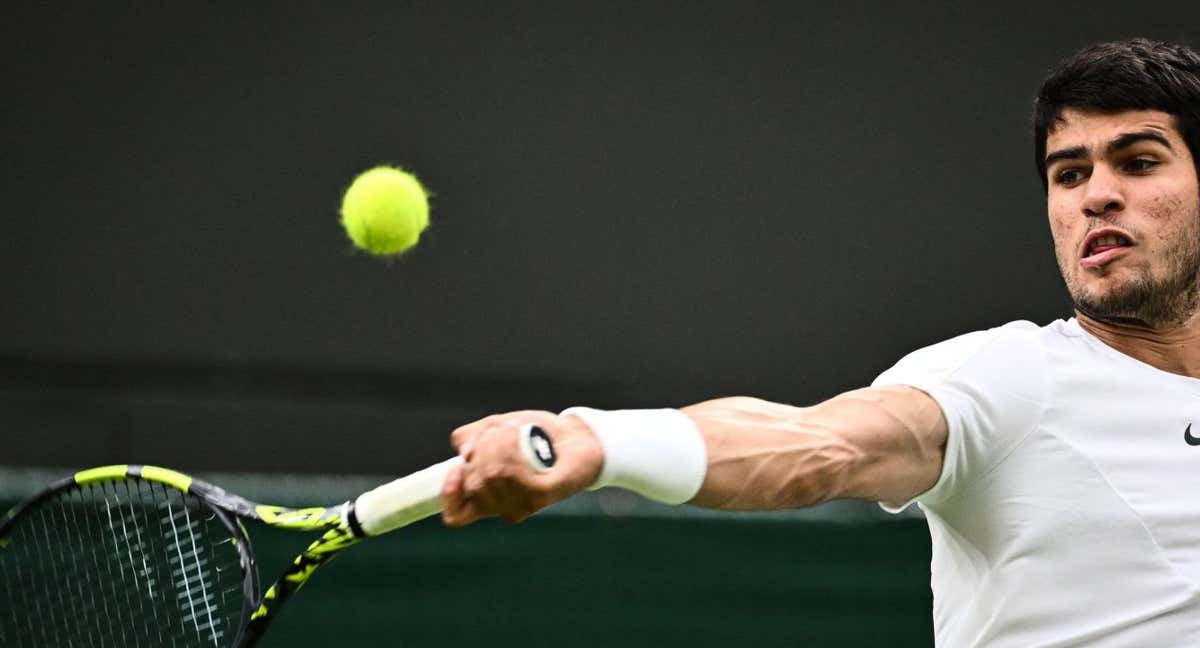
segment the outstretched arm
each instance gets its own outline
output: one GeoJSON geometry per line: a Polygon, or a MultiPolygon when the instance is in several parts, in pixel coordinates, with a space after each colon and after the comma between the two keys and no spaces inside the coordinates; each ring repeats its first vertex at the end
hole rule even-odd
{"type": "MultiPolygon", "coordinates": [[[[714,509],[777,509],[810,506],[838,498],[857,498],[894,503],[904,502],[933,486],[940,472],[947,433],[947,425],[938,404],[922,391],[903,385],[850,391],[812,407],[796,407],[745,397],[715,399],[680,409],[698,430],[705,446],[707,466],[701,486],[689,503],[714,509]]],[[[462,525],[492,514],[515,522],[594,483],[604,466],[604,449],[592,430],[580,418],[527,410],[489,417],[455,430],[451,440],[466,462],[450,473],[443,487],[444,520],[451,525],[462,525]],[[541,426],[553,437],[560,459],[553,470],[539,475],[528,468],[517,451],[517,429],[526,422],[541,426]]]]}

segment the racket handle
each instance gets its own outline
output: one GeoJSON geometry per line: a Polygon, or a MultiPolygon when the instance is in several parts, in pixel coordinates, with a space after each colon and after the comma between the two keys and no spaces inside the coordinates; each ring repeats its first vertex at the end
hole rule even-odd
{"type": "MultiPolygon", "coordinates": [[[[359,496],[354,504],[354,515],[365,536],[376,536],[410,524],[440,512],[442,508],[438,497],[447,475],[452,468],[462,463],[462,457],[454,457],[378,487],[359,496]]],[[[545,473],[553,467],[557,459],[550,437],[539,427],[527,424],[520,429],[518,440],[522,456],[533,470],[539,473],[545,473]]]]}
{"type": "Polygon", "coordinates": [[[451,468],[462,463],[462,457],[454,457],[375,488],[359,496],[354,505],[354,515],[366,536],[376,536],[415,522],[438,513],[442,510],[438,497],[445,479],[451,468]]]}

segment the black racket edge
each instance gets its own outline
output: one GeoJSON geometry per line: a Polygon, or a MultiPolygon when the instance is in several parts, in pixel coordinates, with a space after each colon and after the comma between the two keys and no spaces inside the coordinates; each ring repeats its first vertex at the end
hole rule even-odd
{"type": "Polygon", "coordinates": [[[251,648],[257,644],[285,601],[309,579],[316,570],[342,551],[362,539],[364,535],[353,514],[353,504],[349,502],[333,507],[294,508],[258,504],[207,482],[173,470],[148,465],[118,464],[87,469],[52,483],[41,491],[10,509],[0,520],[0,552],[7,548],[9,532],[25,516],[53,497],[84,486],[132,479],[158,483],[194,496],[203,502],[224,525],[235,541],[243,574],[243,605],[242,622],[233,644],[234,648],[251,648]],[[263,595],[253,546],[240,519],[253,519],[277,528],[305,531],[325,530],[324,534],[313,542],[291,562],[271,587],[263,595]]]}

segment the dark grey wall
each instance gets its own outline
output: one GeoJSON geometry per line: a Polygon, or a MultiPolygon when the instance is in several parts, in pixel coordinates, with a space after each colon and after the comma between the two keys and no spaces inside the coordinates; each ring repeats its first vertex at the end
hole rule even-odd
{"type": "Polygon", "coordinates": [[[1195,3],[996,4],[993,8],[913,3],[632,3],[619,9],[584,2],[528,6],[381,2],[364,4],[266,3],[217,9],[168,2],[164,7],[8,7],[0,24],[4,217],[0,233],[0,435],[14,439],[0,463],[77,464],[112,458],[200,467],[391,470],[443,456],[449,426],[497,408],[675,404],[736,392],[806,403],[864,383],[909,350],[955,334],[1019,318],[1045,322],[1068,313],[1049,246],[1027,125],[1030,100],[1046,69],[1087,41],[1139,35],[1194,41],[1200,11],[1195,3]],[[382,161],[414,169],[436,194],[432,228],[416,252],[392,264],[354,254],[335,221],[339,195],[355,172],[382,161]],[[326,455],[280,447],[333,438],[366,445],[326,455]],[[194,450],[193,435],[249,449],[238,457],[194,450]]]}

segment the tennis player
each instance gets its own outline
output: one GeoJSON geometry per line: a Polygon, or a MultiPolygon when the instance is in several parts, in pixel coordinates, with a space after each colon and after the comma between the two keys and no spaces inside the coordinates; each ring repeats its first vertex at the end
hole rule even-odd
{"type": "Polygon", "coordinates": [[[1035,149],[1057,261],[1074,305],[1074,317],[1041,327],[1023,320],[968,334],[911,353],[871,384],[811,407],[796,407],[744,397],[719,399],[677,409],[606,411],[574,407],[560,414],[530,411],[492,416],[453,431],[452,442],[466,462],[447,477],[442,490],[445,523],[458,526],[492,514],[513,522],[580,490],[616,484],[660,501],[726,509],[770,509],[810,506],[838,498],[865,498],[896,512],[916,501],[925,512],[932,536],[933,613],[937,645],[945,647],[1200,647],[1200,182],[1200,55],[1184,46],[1138,39],[1090,46],[1066,61],[1045,81],[1035,103],[1035,149]],[[559,455],[554,470],[535,474],[520,457],[515,439],[524,424],[536,424],[551,436],[559,455]]]}

